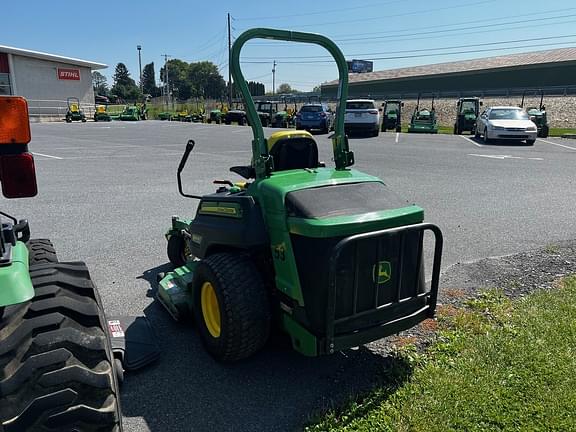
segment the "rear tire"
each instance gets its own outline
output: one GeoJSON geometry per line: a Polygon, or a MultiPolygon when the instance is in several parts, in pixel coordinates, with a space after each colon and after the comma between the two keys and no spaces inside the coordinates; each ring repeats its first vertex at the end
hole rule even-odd
{"type": "Polygon", "coordinates": [[[401,131],[401,126],[397,126],[395,130],[396,130],[396,132],[400,133],[401,131]]]}
{"type": "Polygon", "coordinates": [[[118,385],[107,325],[98,294],[84,263],[75,263],[38,265],[31,268],[30,274],[36,294],[32,300],[3,308],[0,312],[0,381],[2,385],[0,395],[0,430],[9,431],[113,431],[118,432],[122,431],[118,385]]]}
{"type": "Polygon", "coordinates": [[[180,267],[186,264],[187,261],[193,257],[188,247],[184,238],[180,235],[172,235],[168,241],[167,248],[167,254],[170,261],[175,267],[180,267]]]}
{"type": "Polygon", "coordinates": [[[54,247],[52,243],[49,239],[31,239],[27,244],[29,252],[29,265],[43,264],[52,263],[58,263],[57,255],[54,247]]]}
{"type": "Polygon", "coordinates": [[[270,333],[271,321],[270,303],[263,280],[256,267],[249,257],[241,253],[221,253],[212,255],[200,262],[196,268],[193,282],[195,315],[202,341],[206,349],[217,361],[230,363],[249,357],[261,349],[265,344],[270,333]]]}

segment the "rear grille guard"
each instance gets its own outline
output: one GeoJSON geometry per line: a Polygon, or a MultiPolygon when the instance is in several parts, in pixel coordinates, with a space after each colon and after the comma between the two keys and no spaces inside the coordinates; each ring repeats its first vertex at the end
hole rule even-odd
{"type": "MultiPolygon", "coordinates": [[[[356,319],[364,315],[368,315],[376,311],[381,312],[402,303],[416,302],[423,298],[427,298],[426,316],[430,318],[434,316],[437,300],[443,243],[443,236],[441,230],[435,225],[427,223],[421,223],[412,225],[353,235],[343,239],[336,244],[329,261],[329,278],[326,319],[326,342],[325,351],[333,354],[335,347],[335,328],[337,324],[356,319]],[[405,240],[405,234],[411,232],[419,232],[422,239],[425,231],[431,231],[434,235],[435,242],[431,284],[429,290],[419,294],[417,283],[414,289],[414,295],[399,299],[402,286],[402,278],[399,279],[395,301],[382,305],[378,305],[378,295],[375,296],[375,308],[370,310],[357,312],[356,307],[356,301],[360,287],[355,282],[354,291],[354,311],[352,315],[336,319],[336,295],[339,260],[347,248],[362,240],[389,236],[395,234],[401,234],[401,244],[399,252],[400,257],[404,257],[405,240]]],[[[421,268],[423,241],[419,241],[419,245],[417,269],[421,268]]],[[[403,258],[399,262],[399,274],[402,274],[403,258]]],[[[374,284],[379,283],[375,279],[374,284]]],[[[421,310],[416,314],[421,314],[421,310]]],[[[359,259],[356,255],[355,260],[359,259]]],[[[380,260],[380,254],[377,259],[380,260]]]]}

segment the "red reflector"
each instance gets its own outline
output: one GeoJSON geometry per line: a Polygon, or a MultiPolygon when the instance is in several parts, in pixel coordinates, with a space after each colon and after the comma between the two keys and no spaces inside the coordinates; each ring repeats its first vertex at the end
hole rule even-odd
{"type": "Polygon", "coordinates": [[[4,196],[8,198],[13,198],[32,197],[37,195],[37,187],[33,155],[27,152],[22,154],[6,155],[0,156],[0,179],[4,196]]]}
{"type": "Polygon", "coordinates": [[[23,97],[3,96],[0,99],[0,144],[26,144],[30,142],[30,131],[27,102],[23,97]]]}

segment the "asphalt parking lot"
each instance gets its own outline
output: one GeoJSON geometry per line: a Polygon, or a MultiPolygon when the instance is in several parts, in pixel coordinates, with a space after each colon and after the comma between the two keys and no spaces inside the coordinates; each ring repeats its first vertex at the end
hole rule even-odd
{"type": "MultiPolygon", "coordinates": [[[[137,122],[33,124],[30,150],[35,153],[39,187],[39,197],[5,202],[4,211],[30,220],[33,237],[51,237],[62,260],[86,260],[109,315],[147,315],[156,330],[163,353],[160,363],[126,379],[122,392],[125,431],[202,431],[251,430],[280,431],[298,429],[314,410],[325,407],[332,398],[339,400],[370,385],[370,377],[386,360],[380,343],[325,358],[308,359],[294,353],[284,343],[272,343],[260,355],[236,366],[224,366],[214,363],[204,351],[192,326],[176,324],[151,297],[156,272],[168,270],[164,235],[173,214],[193,215],[197,202],[178,196],[175,171],[188,138],[197,142],[184,176],[185,189],[197,195],[214,191],[213,179],[241,180],[227,170],[230,166],[250,162],[251,131],[248,127],[151,121],[137,122]]],[[[576,237],[576,201],[574,169],[576,157],[576,141],[555,138],[539,139],[534,146],[500,143],[487,145],[468,136],[399,134],[388,132],[376,138],[351,138],[350,145],[356,156],[356,168],[381,177],[404,198],[425,208],[427,220],[441,226],[445,236],[444,269],[455,263],[517,252],[576,237]]],[[[330,164],[331,145],[325,134],[317,136],[321,158],[330,164]]]]}

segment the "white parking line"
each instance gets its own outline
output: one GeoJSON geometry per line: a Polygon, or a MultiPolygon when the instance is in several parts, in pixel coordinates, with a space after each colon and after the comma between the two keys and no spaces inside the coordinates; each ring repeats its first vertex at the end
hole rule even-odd
{"type": "Polygon", "coordinates": [[[399,137],[400,133],[398,132],[396,133],[395,142],[398,143],[399,141],[399,137]]]}
{"type": "Polygon", "coordinates": [[[483,147],[483,145],[479,144],[470,138],[462,135],[457,135],[459,136],[463,139],[464,139],[472,143],[473,144],[478,147],[483,147]]]}
{"type": "Polygon", "coordinates": [[[60,157],[44,154],[40,153],[32,152],[33,155],[40,156],[48,158],[56,159],[61,160],[63,159],[60,157]]]}
{"type": "Polygon", "coordinates": [[[576,151],[576,147],[572,147],[565,145],[542,139],[538,139],[538,141],[561,147],[576,151]]]}

